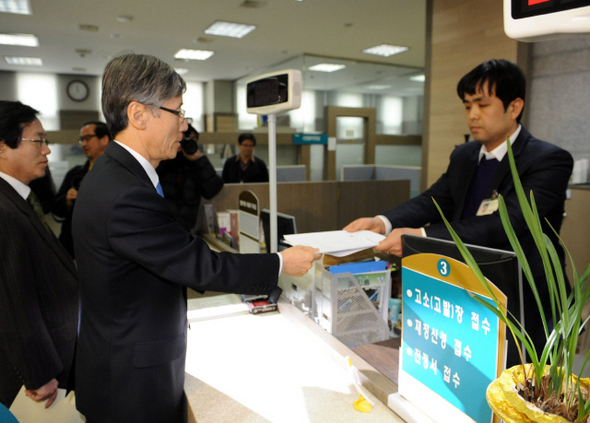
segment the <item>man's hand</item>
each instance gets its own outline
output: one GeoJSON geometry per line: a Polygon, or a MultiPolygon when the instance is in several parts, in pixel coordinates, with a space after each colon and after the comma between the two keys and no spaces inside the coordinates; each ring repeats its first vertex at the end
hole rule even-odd
{"type": "Polygon", "coordinates": [[[301,276],[305,275],[312,265],[312,262],[321,258],[322,254],[318,253],[319,249],[305,246],[296,246],[287,249],[279,253],[282,257],[283,261],[282,266],[282,273],[288,274],[294,276],[301,276]]]}
{"type": "Polygon", "coordinates": [[[374,217],[370,218],[360,218],[350,223],[342,229],[349,232],[354,232],[362,230],[367,230],[382,234],[385,234],[385,225],[382,219],[378,217],[374,217]]]}
{"type": "Polygon", "coordinates": [[[39,388],[34,390],[25,390],[26,395],[35,401],[40,402],[46,400],[45,408],[48,408],[52,405],[56,398],[58,393],[58,383],[56,379],[52,379],[51,381],[39,388]]]}
{"type": "Polygon", "coordinates": [[[66,203],[69,209],[70,207],[70,210],[73,206],[73,202],[76,200],[78,192],[75,188],[73,188],[73,187],[69,189],[66,194],[66,203]]]}
{"type": "Polygon", "coordinates": [[[415,235],[418,236],[422,236],[422,232],[420,228],[396,228],[383,240],[379,244],[379,245],[373,248],[376,250],[386,252],[393,255],[400,257],[402,256],[402,245],[401,236],[405,234],[415,235]]]}

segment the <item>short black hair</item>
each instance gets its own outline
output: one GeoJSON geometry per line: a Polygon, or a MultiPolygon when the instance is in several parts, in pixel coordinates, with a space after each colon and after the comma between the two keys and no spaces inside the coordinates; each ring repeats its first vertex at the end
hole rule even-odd
{"type": "Polygon", "coordinates": [[[240,145],[246,140],[251,140],[253,143],[255,147],[256,145],[256,139],[253,133],[243,133],[239,135],[238,142],[240,145]]]}
{"type": "Polygon", "coordinates": [[[9,147],[13,149],[17,148],[21,140],[22,136],[23,127],[37,119],[39,112],[31,107],[24,104],[18,101],[0,101],[0,141],[2,141],[9,147]]]}
{"type": "Polygon", "coordinates": [[[105,137],[103,136],[108,136],[110,142],[112,139],[112,137],[108,128],[107,124],[101,121],[96,121],[92,120],[84,123],[81,127],[83,127],[87,125],[95,125],[94,131],[97,137],[100,138],[105,137]]]}
{"type": "Polygon", "coordinates": [[[183,136],[186,137],[191,137],[191,134],[193,134],[196,136],[196,140],[200,139],[199,138],[199,132],[190,124],[188,124],[188,128],[187,130],[183,132],[183,136]]]}
{"type": "MultiPolygon", "coordinates": [[[[482,63],[461,78],[457,86],[457,93],[462,100],[465,100],[465,94],[472,95],[483,89],[485,82],[488,83],[489,94],[494,93],[503,103],[505,110],[512,101],[518,98],[525,100],[526,90],[526,79],[524,74],[520,68],[512,62],[502,59],[492,59],[482,63]]],[[[520,122],[522,111],[517,118],[517,122],[520,122]]]]}

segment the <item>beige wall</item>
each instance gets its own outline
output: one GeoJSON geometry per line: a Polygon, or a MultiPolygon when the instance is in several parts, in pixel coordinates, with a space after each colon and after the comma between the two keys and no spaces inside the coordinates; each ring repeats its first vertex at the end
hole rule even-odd
{"type": "Polygon", "coordinates": [[[464,142],[464,134],[469,133],[464,116],[464,108],[456,93],[456,86],[460,78],[481,62],[493,58],[501,58],[518,62],[518,43],[508,38],[503,32],[502,2],[497,0],[429,0],[429,7],[432,12],[432,20],[427,31],[427,40],[430,44],[426,51],[431,53],[426,59],[427,75],[430,81],[426,88],[426,96],[429,100],[425,102],[426,112],[425,120],[427,127],[424,133],[423,188],[430,186],[446,169],[449,157],[455,145],[464,142]]]}

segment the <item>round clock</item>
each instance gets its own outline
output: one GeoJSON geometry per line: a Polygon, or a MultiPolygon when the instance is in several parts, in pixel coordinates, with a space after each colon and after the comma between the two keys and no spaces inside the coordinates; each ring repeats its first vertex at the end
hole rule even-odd
{"type": "Polygon", "coordinates": [[[89,87],[84,81],[80,80],[73,80],[68,83],[66,91],[68,96],[71,100],[79,102],[83,101],[87,99],[89,95],[89,87]]]}

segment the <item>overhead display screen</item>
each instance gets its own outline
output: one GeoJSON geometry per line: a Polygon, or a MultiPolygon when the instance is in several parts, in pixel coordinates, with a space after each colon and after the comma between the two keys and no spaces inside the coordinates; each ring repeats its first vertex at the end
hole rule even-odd
{"type": "Polygon", "coordinates": [[[512,7],[511,14],[513,19],[519,19],[542,15],[565,11],[582,7],[590,6],[590,0],[512,0],[512,7]]]}

